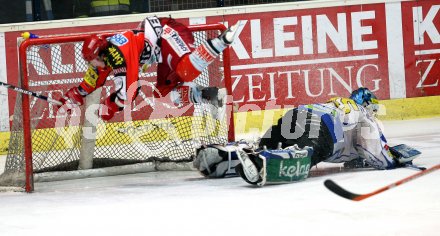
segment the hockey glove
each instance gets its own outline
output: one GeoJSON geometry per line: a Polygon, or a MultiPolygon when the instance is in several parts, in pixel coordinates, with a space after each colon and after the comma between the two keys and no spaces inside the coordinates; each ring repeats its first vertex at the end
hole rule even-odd
{"type": "Polygon", "coordinates": [[[87,95],[85,92],[81,93],[78,87],[74,87],[70,89],[69,89],[60,100],[63,104],[64,105],[66,104],[80,106],[84,104],[84,102],[83,97],[87,95]]]}
{"type": "Polygon", "coordinates": [[[412,160],[413,160],[421,154],[421,152],[411,147],[404,144],[400,144],[389,148],[390,153],[392,154],[396,169],[397,168],[401,167],[405,167],[408,165],[412,165],[412,160]]]}
{"type": "Polygon", "coordinates": [[[243,153],[243,149],[250,147],[244,143],[234,143],[226,145],[214,145],[204,146],[198,149],[196,157],[192,165],[202,173],[205,177],[220,178],[230,176],[237,176],[235,168],[240,162],[238,158],[239,153],[243,153]]]}
{"type": "Polygon", "coordinates": [[[111,119],[115,114],[115,113],[123,110],[123,104],[117,104],[120,103],[117,99],[117,97],[116,93],[113,93],[106,99],[100,108],[98,112],[98,114],[103,120],[107,121],[111,119]]]}
{"type": "Polygon", "coordinates": [[[87,93],[81,93],[80,88],[78,87],[74,87],[70,89],[60,98],[60,102],[63,104],[60,106],[58,111],[62,113],[68,113],[68,114],[72,113],[72,110],[79,108],[79,106],[83,105],[84,103],[83,97],[87,95],[87,93]]]}

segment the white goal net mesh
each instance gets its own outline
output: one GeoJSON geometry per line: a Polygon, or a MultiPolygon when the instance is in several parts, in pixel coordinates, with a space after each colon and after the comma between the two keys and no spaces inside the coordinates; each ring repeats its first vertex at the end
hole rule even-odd
{"type": "MultiPolygon", "coordinates": [[[[24,186],[24,180],[33,176],[25,176],[27,164],[32,163],[31,173],[44,173],[56,171],[75,171],[81,168],[81,158],[89,159],[91,167],[98,168],[143,163],[170,162],[190,162],[194,159],[195,149],[201,145],[226,143],[228,139],[228,121],[229,117],[226,113],[226,106],[214,107],[205,100],[201,103],[178,108],[158,103],[152,94],[156,78],[156,68],[152,67],[147,73],[140,74],[140,80],[143,85],[128,115],[126,111],[118,113],[109,123],[94,118],[97,108],[93,103],[100,104],[113,90],[113,82],[108,80],[101,91],[94,91],[97,101],[87,104],[67,115],[59,113],[57,107],[43,100],[30,97],[23,105],[22,94],[18,94],[14,110],[10,142],[4,172],[0,177],[0,186],[24,186]],[[32,145],[31,161],[26,164],[26,145],[32,145]],[[30,134],[31,144],[25,141],[27,130],[30,134]],[[22,114],[27,108],[29,112],[29,120],[22,114]]],[[[21,70],[21,86],[46,96],[57,99],[70,88],[80,83],[88,66],[81,56],[82,40],[81,36],[49,36],[40,38],[35,44],[30,39],[26,47],[21,47],[21,52],[26,58],[26,68],[21,70]]],[[[194,81],[202,87],[210,87],[225,88],[227,83],[225,77],[225,55],[221,55],[194,81]]],[[[196,46],[205,40],[220,35],[221,30],[202,26],[190,27],[196,40],[196,46]]]]}

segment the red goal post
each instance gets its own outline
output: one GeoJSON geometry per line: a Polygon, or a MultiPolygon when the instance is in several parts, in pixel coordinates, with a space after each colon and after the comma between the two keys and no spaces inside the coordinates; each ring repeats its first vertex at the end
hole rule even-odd
{"type": "MultiPolygon", "coordinates": [[[[44,101],[22,94],[18,95],[14,109],[9,149],[4,173],[0,177],[0,186],[24,188],[28,192],[33,191],[34,177],[58,180],[55,176],[63,175],[60,179],[78,178],[85,175],[92,176],[93,169],[100,168],[98,176],[168,169],[189,169],[197,147],[201,145],[234,141],[234,128],[232,104],[232,92],[229,47],[195,80],[199,88],[214,87],[225,89],[227,95],[225,105],[218,108],[211,105],[205,100],[201,103],[177,108],[161,103],[152,97],[156,75],[155,65],[146,73],[140,73],[140,81],[144,84],[129,113],[130,120],[126,121],[126,110],[107,123],[96,118],[96,105],[111,93],[113,86],[110,78],[102,89],[96,91],[87,97],[85,106],[69,115],[58,114],[58,108],[44,101]],[[104,168],[108,173],[102,174],[104,168]]],[[[19,47],[21,87],[57,99],[68,89],[80,83],[88,65],[80,55],[82,43],[88,34],[63,35],[47,36],[23,41],[19,47]]],[[[216,37],[227,28],[222,24],[189,25],[196,41],[196,46],[207,39],[216,37]]],[[[96,32],[105,36],[113,35],[118,32],[96,32]]]]}

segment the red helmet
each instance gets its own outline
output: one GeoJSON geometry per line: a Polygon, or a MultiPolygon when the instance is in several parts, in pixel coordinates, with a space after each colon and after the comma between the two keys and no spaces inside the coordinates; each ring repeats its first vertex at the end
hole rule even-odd
{"type": "Polygon", "coordinates": [[[86,61],[90,61],[98,57],[101,50],[105,48],[107,45],[107,41],[97,35],[91,35],[84,40],[84,43],[82,49],[82,53],[83,57],[86,61]]]}

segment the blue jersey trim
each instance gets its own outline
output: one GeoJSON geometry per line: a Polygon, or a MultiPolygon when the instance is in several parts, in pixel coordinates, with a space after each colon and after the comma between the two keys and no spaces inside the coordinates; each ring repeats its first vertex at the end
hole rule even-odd
{"type": "Polygon", "coordinates": [[[335,126],[334,125],[333,118],[328,114],[323,114],[321,117],[321,118],[329,130],[330,133],[334,144],[335,142],[336,144],[337,140],[336,135],[334,131],[335,126]]]}

